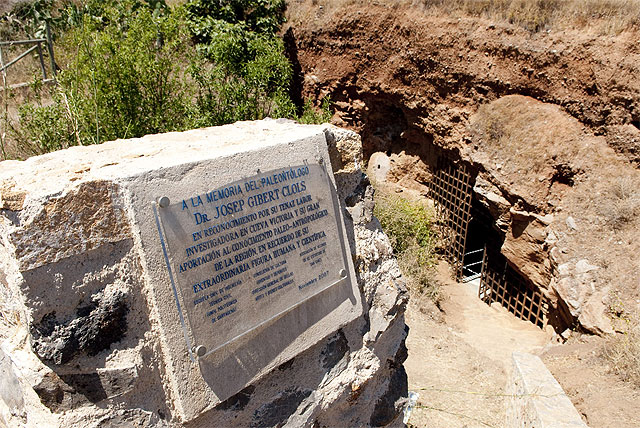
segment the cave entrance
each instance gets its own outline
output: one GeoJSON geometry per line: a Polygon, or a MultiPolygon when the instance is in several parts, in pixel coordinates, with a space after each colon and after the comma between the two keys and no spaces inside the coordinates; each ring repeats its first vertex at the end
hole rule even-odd
{"type": "Polygon", "coordinates": [[[474,197],[473,186],[476,178],[463,162],[457,162],[445,156],[440,156],[438,160],[431,179],[427,184],[429,193],[435,204],[440,231],[443,238],[446,257],[453,268],[454,277],[460,282],[473,284],[477,288],[479,298],[489,305],[496,302],[520,318],[543,328],[547,322],[548,304],[543,294],[510,265],[500,251],[505,236],[494,225],[495,221],[484,206],[474,197]]]}

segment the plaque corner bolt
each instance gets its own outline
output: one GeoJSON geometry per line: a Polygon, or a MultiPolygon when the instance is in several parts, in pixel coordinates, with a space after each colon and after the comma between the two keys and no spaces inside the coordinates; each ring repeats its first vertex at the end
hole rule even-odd
{"type": "Polygon", "coordinates": [[[168,197],[164,196],[158,199],[158,204],[160,208],[165,208],[169,206],[170,205],[170,201],[168,197]]]}
{"type": "Polygon", "coordinates": [[[341,278],[345,278],[347,277],[347,273],[346,269],[341,269],[339,272],[339,274],[341,278]]]}
{"type": "Polygon", "coordinates": [[[193,346],[192,349],[192,353],[193,353],[198,357],[202,357],[206,354],[207,350],[205,346],[201,345],[197,346],[193,346]]]}

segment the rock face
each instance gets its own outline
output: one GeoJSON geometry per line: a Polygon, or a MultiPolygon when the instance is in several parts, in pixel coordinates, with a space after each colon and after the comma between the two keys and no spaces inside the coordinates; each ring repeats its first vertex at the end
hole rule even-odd
{"type": "MultiPolygon", "coordinates": [[[[0,418],[8,426],[178,426],[189,420],[189,426],[383,426],[400,423],[399,413],[408,388],[402,361],[406,358],[404,312],[407,295],[389,243],[373,214],[372,189],[361,170],[362,150],[358,134],[329,126],[307,126],[268,120],[80,147],[20,161],[2,162],[0,170],[0,324],[2,381],[0,385],[0,418]],[[151,189],[190,184],[196,193],[227,174],[242,174],[254,167],[256,155],[268,162],[263,152],[280,159],[306,152],[322,157],[320,146],[329,146],[326,162],[330,163],[351,252],[349,258],[357,292],[354,317],[340,307],[331,310],[286,347],[264,332],[277,332],[292,315],[284,315],[244,340],[260,351],[252,354],[255,361],[243,360],[244,372],[229,381],[239,387],[222,392],[203,379],[229,375],[218,362],[194,362],[189,359],[169,283],[156,280],[167,276],[155,237],[144,228],[153,221],[152,210],[146,210],[151,189]],[[227,160],[214,169],[208,167],[212,158],[227,160]]],[[[240,344],[231,354],[231,362],[246,357],[240,344]]],[[[293,310],[304,326],[305,311],[293,310]]]]}
{"type": "Polygon", "coordinates": [[[515,25],[430,12],[414,4],[371,4],[365,9],[356,4],[334,4],[319,11],[310,1],[299,1],[289,7],[291,27],[288,36],[290,56],[299,62],[302,98],[330,96],[336,108],[332,122],[361,133],[366,158],[382,152],[390,159],[389,165],[372,160],[388,180],[413,190],[427,182],[440,154],[464,162],[476,176],[474,197],[489,213],[495,227],[506,239],[501,250],[515,269],[545,293],[554,309],[565,304],[562,288],[555,287],[556,266],[585,259],[600,267],[586,284],[579,314],[568,310],[560,323],[590,331],[609,331],[607,315],[615,325],[620,314],[637,312],[639,266],[636,260],[640,245],[634,234],[638,227],[640,177],[638,167],[640,88],[637,78],[639,52],[633,49],[628,36],[598,38],[581,31],[531,33],[515,25]],[[313,14],[313,20],[299,18],[313,14]]]}

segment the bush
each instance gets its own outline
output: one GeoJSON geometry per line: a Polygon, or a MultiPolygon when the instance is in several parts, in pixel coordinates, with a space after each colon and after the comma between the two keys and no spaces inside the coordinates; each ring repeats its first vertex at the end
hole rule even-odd
{"type": "Polygon", "coordinates": [[[390,237],[393,248],[396,253],[402,253],[414,244],[426,249],[434,248],[435,240],[435,235],[432,228],[433,216],[432,212],[423,203],[411,201],[403,197],[388,193],[378,192],[376,199],[376,205],[374,213],[380,221],[385,232],[390,237]]]}
{"type": "Polygon", "coordinates": [[[284,19],[284,2],[279,0],[231,0],[227,1],[191,0],[185,5],[169,10],[164,0],[110,0],[103,2],[90,0],[80,5],[70,4],[57,11],[58,28],[67,28],[57,48],[65,68],[59,75],[59,86],[47,95],[21,107],[20,125],[13,127],[13,136],[26,154],[35,154],[79,144],[91,144],[119,138],[138,137],[147,134],[218,125],[241,120],[261,119],[265,117],[295,117],[295,107],[289,96],[292,68],[284,53],[284,45],[275,33],[284,19]]]}
{"type": "Polygon", "coordinates": [[[213,0],[189,0],[184,7],[192,36],[202,57],[191,66],[192,74],[198,85],[197,106],[202,115],[199,121],[200,126],[227,123],[237,120],[262,119],[267,116],[276,117],[293,117],[296,109],[288,95],[293,68],[285,55],[283,42],[275,35],[284,20],[284,0],[231,0],[224,2],[213,0]]]}
{"type": "Polygon", "coordinates": [[[189,111],[190,98],[184,77],[178,66],[182,51],[189,38],[177,15],[159,16],[148,8],[139,7],[139,2],[131,0],[105,7],[101,19],[97,20],[94,15],[84,14],[80,23],[65,33],[60,42],[58,51],[64,62],[65,53],[69,60],[58,76],[58,86],[43,96],[38,96],[35,103],[27,103],[20,108],[20,126],[14,126],[14,135],[20,147],[32,147],[27,152],[44,152],[79,144],[91,144],[119,138],[136,137],[147,134],[183,129],[189,126],[189,111]]]}
{"type": "Polygon", "coordinates": [[[19,108],[19,113],[22,118],[22,126],[14,130],[21,152],[30,155],[36,155],[41,154],[75,145],[75,129],[72,127],[62,103],[59,100],[60,94],[54,94],[54,102],[50,105],[43,105],[40,100],[35,104],[30,103],[23,105],[19,108]]]}
{"type": "Polygon", "coordinates": [[[379,192],[376,195],[376,202],[374,213],[379,220],[384,231],[389,237],[400,267],[406,278],[410,290],[416,293],[425,294],[438,305],[440,298],[439,287],[434,278],[436,235],[433,229],[433,212],[423,203],[409,200],[400,196],[379,192]]]}
{"type": "Polygon", "coordinates": [[[301,116],[298,119],[299,122],[305,124],[317,124],[328,123],[331,119],[333,115],[331,108],[331,101],[329,96],[326,96],[321,103],[320,109],[316,110],[314,107],[311,99],[306,99],[301,116]]]}
{"type": "Polygon", "coordinates": [[[68,97],[73,112],[77,118],[82,141],[96,143],[112,139],[141,136],[147,134],[182,129],[187,126],[187,106],[189,102],[184,80],[175,60],[180,57],[183,44],[188,41],[188,35],[181,28],[180,20],[173,16],[165,18],[154,17],[149,9],[143,8],[134,10],[132,1],[126,13],[128,19],[122,19],[123,11],[116,8],[106,9],[105,19],[112,23],[103,27],[87,16],[81,25],[68,33],[65,42],[68,48],[77,46],[77,56],[60,78],[61,86],[68,97]]]}
{"type": "Polygon", "coordinates": [[[603,353],[605,357],[612,365],[612,370],[617,374],[625,381],[632,383],[635,387],[640,388],[640,324],[636,319],[636,323],[630,323],[629,330],[623,334],[618,336],[605,346],[603,353]]]}

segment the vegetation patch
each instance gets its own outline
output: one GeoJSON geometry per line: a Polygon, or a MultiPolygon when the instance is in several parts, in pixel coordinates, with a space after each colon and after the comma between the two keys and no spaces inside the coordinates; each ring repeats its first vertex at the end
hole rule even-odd
{"type": "Polygon", "coordinates": [[[435,277],[435,273],[437,236],[434,230],[434,214],[432,209],[423,202],[411,200],[402,196],[381,190],[376,193],[376,199],[374,214],[379,220],[384,231],[389,237],[401,270],[405,276],[410,291],[415,294],[428,296],[434,303],[438,304],[441,297],[439,287],[435,277]]]}
{"type": "Polygon", "coordinates": [[[630,322],[628,330],[624,333],[619,335],[605,346],[603,352],[604,357],[609,361],[612,367],[612,371],[619,375],[625,381],[629,382],[640,390],[640,324],[636,318],[635,322],[630,322]]]}
{"type": "Polygon", "coordinates": [[[305,123],[316,123],[330,118],[328,99],[318,112],[309,100],[305,106],[295,106],[289,94],[293,68],[284,53],[284,45],[277,32],[284,21],[284,0],[192,0],[170,7],[162,0],[87,0],[81,3],[51,0],[34,0],[1,17],[0,32],[10,38],[40,37],[47,21],[56,38],[56,60],[59,71],[56,85],[44,85],[40,77],[28,77],[32,82],[28,95],[22,100],[15,99],[6,84],[3,92],[2,149],[3,157],[25,157],[77,145],[95,144],[114,139],[139,137],[143,135],[225,124],[241,120],[284,117],[298,119],[305,123]],[[11,102],[16,114],[9,112],[11,102]],[[13,150],[6,150],[10,141],[13,150]]]}

